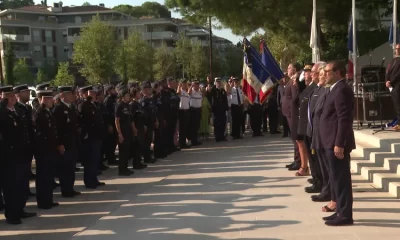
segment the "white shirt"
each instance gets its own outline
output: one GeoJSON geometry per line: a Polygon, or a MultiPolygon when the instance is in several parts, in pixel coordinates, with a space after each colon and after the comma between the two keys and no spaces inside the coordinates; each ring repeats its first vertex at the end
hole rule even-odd
{"type": "Polygon", "coordinates": [[[232,89],[232,93],[230,97],[231,97],[231,103],[234,105],[239,105],[238,101],[238,97],[237,92],[239,93],[240,104],[243,104],[243,93],[241,89],[239,88],[233,87],[232,89]]]}
{"type": "Polygon", "coordinates": [[[70,104],[65,102],[62,100],[60,101],[65,104],[68,108],[70,108],[70,104]]]}
{"type": "Polygon", "coordinates": [[[227,98],[228,106],[230,109],[232,102],[232,94],[231,93],[227,93],[227,98]]]}
{"type": "Polygon", "coordinates": [[[188,110],[189,108],[189,102],[190,98],[188,93],[184,90],[181,90],[180,99],[180,109],[184,110],[188,110]]]}
{"type": "Polygon", "coordinates": [[[332,90],[337,83],[340,83],[338,82],[345,80],[343,79],[341,80],[340,80],[335,83],[331,86],[330,87],[330,91],[332,91],[332,90]]]}
{"type": "Polygon", "coordinates": [[[202,94],[200,90],[199,91],[195,91],[193,88],[191,93],[190,100],[190,107],[197,108],[201,108],[202,104],[202,100],[203,98],[202,94]]]}

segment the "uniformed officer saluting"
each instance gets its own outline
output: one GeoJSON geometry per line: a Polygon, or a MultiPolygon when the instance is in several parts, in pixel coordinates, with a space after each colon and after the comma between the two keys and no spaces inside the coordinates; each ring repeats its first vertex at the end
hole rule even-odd
{"type": "Polygon", "coordinates": [[[25,144],[20,142],[24,137],[23,129],[21,125],[21,116],[18,115],[14,107],[17,101],[12,86],[2,86],[0,90],[2,94],[2,107],[0,110],[0,134],[2,137],[2,156],[1,163],[3,179],[3,192],[5,204],[5,216],[8,224],[22,224],[21,219],[36,216],[36,213],[28,213],[23,210],[27,200],[24,196],[26,193],[26,179],[30,177],[26,175],[26,171],[21,170],[23,167],[23,157],[22,152],[25,144]]]}
{"type": "Polygon", "coordinates": [[[119,159],[118,163],[119,171],[119,176],[129,176],[135,172],[128,169],[128,161],[131,155],[130,151],[133,140],[134,135],[137,135],[137,130],[135,126],[131,116],[129,103],[130,99],[130,94],[127,88],[123,88],[118,91],[119,102],[116,107],[115,112],[115,124],[118,134],[119,159]]]}
{"type": "Polygon", "coordinates": [[[144,126],[143,130],[140,130],[139,133],[141,141],[142,152],[144,157],[144,163],[155,163],[156,159],[152,158],[151,155],[150,146],[152,141],[153,135],[153,129],[158,127],[157,112],[157,108],[155,104],[151,95],[152,93],[151,83],[148,81],[144,81],[142,88],[142,92],[143,96],[139,102],[139,110],[143,116],[144,126]]]}
{"type": "Polygon", "coordinates": [[[226,119],[227,121],[226,114],[228,110],[227,94],[221,84],[221,78],[215,78],[215,85],[212,89],[211,91],[212,101],[212,110],[214,117],[214,133],[216,141],[218,142],[227,140],[225,137],[226,119]]]}
{"type": "Polygon", "coordinates": [[[78,124],[78,119],[75,111],[71,105],[73,101],[74,95],[72,86],[60,86],[58,89],[61,103],[54,107],[53,111],[57,129],[57,150],[60,155],[60,174],[59,181],[60,179],[61,192],[63,197],[72,197],[82,194],[74,190],[75,176],[75,169],[78,156],[78,143],[79,139],[78,124]]]}
{"type": "Polygon", "coordinates": [[[37,110],[33,115],[33,123],[35,130],[35,149],[36,167],[37,175],[36,179],[37,199],[38,208],[43,209],[50,209],[60,204],[53,202],[53,184],[55,168],[58,161],[57,148],[57,134],[56,123],[50,109],[52,108],[54,103],[53,94],[52,90],[42,90],[37,92],[38,98],[41,104],[37,110]]]}
{"type": "Polygon", "coordinates": [[[103,131],[103,121],[100,110],[96,107],[95,100],[97,93],[94,91],[92,86],[81,87],[80,92],[85,100],[79,104],[78,109],[81,116],[81,137],[83,141],[83,147],[84,175],[84,183],[86,188],[95,189],[99,186],[103,186],[106,184],[103,182],[99,182],[97,178],[98,171],[101,151],[101,147],[103,131]]]}

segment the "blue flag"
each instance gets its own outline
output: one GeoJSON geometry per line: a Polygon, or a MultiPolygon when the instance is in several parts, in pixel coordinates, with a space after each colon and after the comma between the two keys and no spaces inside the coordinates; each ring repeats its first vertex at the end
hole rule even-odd
{"type": "MultiPolygon", "coordinates": [[[[393,19],[390,26],[389,37],[389,42],[392,46],[393,42],[393,19]]],[[[400,29],[396,28],[396,43],[399,43],[400,42],[399,35],[399,30],[400,29]]]]}
{"type": "Polygon", "coordinates": [[[266,45],[264,40],[261,41],[260,49],[262,53],[262,62],[267,69],[271,75],[274,81],[274,82],[283,78],[284,76],[284,74],[279,65],[275,59],[272,55],[270,51],[266,45]]]}

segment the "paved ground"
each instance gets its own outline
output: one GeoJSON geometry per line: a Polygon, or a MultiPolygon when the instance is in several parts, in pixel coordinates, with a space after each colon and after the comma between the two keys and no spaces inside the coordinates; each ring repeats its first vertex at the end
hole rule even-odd
{"type": "MultiPolygon", "coordinates": [[[[55,198],[62,203],[60,207],[46,211],[38,211],[41,217],[25,220],[21,226],[8,226],[0,219],[0,240],[107,240],[111,239],[166,240],[208,240],[229,239],[298,240],[302,239],[345,240],[366,240],[373,239],[398,240],[400,234],[399,201],[372,188],[369,184],[355,176],[353,180],[355,195],[354,214],[356,225],[349,227],[326,227],[321,219],[325,214],[320,211],[322,204],[311,202],[310,197],[303,189],[306,185],[306,178],[296,177],[283,166],[292,159],[292,145],[278,136],[274,137],[268,136],[261,138],[248,138],[244,140],[221,143],[209,142],[198,148],[180,152],[141,172],[137,172],[133,178],[117,178],[115,169],[108,171],[102,178],[108,185],[96,191],[88,191],[82,188],[82,182],[78,181],[78,189],[85,193],[78,198],[68,200],[59,198],[58,192],[55,198]]],[[[35,202],[30,202],[27,210],[36,211],[35,202]]]]}

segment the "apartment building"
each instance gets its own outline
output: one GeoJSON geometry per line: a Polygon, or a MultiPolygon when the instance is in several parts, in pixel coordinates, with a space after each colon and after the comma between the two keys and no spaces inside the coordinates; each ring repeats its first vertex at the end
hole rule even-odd
{"type": "MultiPolygon", "coordinates": [[[[122,13],[104,7],[104,3],[97,6],[63,6],[61,1],[60,3],[55,3],[51,6],[44,6],[40,5],[28,6],[16,9],[8,9],[0,12],[0,47],[1,55],[4,56],[5,44],[6,40],[9,40],[13,47],[17,58],[25,58],[28,64],[35,69],[41,67],[44,63],[53,64],[57,61],[67,61],[71,59],[73,52],[73,44],[79,38],[81,29],[85,23],[89,22],[92,18],[98,14],[102,20],[107,21],[116,26],[119,39],[127,38],[130,31],[134,30],[142,33],[144,40],[148,41],[153,47],[160,47],[164,42],[169,48],[173,49],[180,32],[185,32],[187,36],[193,40],[201,41],[203,46],[208,46],[209,32],[205,29],[191,24],[179,19],[147,18],[136,19],[122,13]]],[[[213,40],[216,44],[224,42],[224,44],[232,44],[227,40],[213,35],[213,40]]],[[[1,64],[4,66],[4,61],[2,56],[1,64]]]]}

